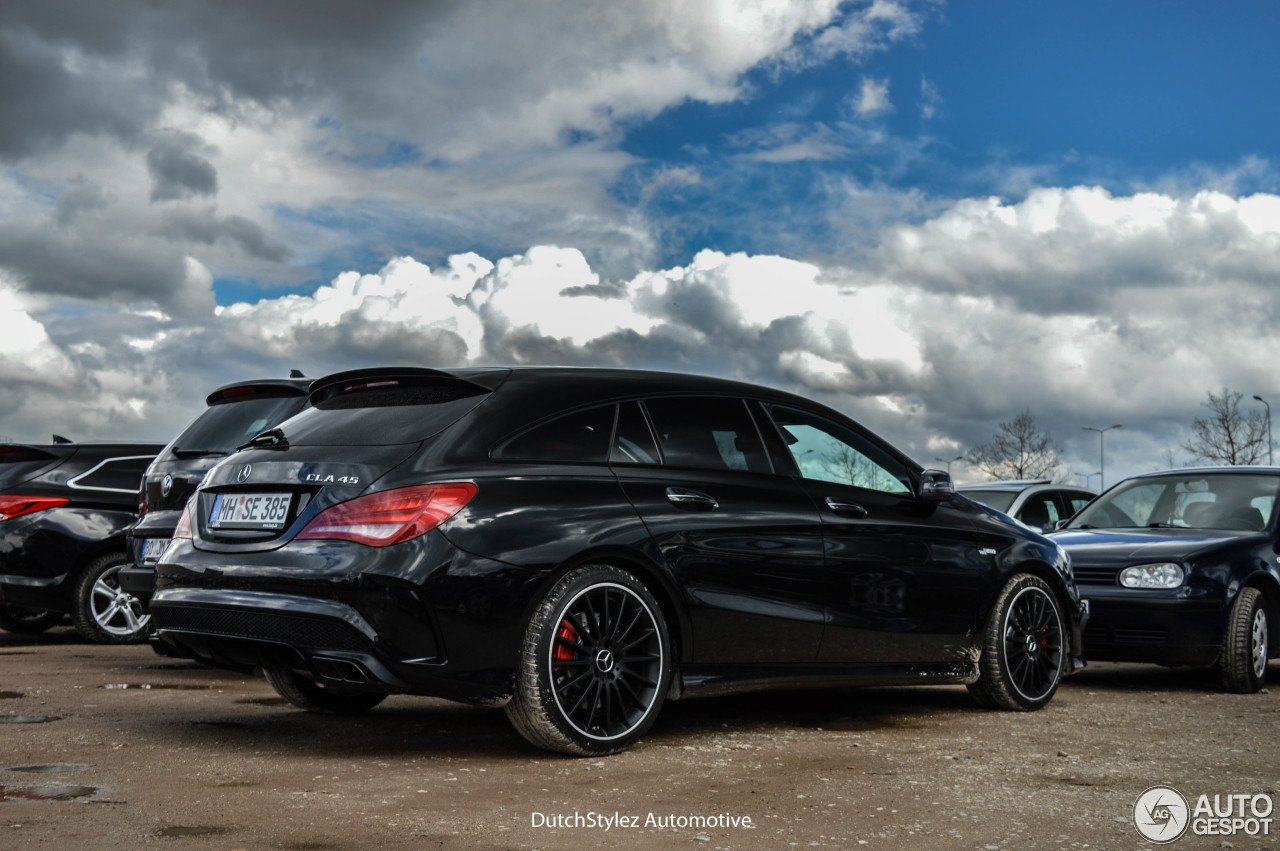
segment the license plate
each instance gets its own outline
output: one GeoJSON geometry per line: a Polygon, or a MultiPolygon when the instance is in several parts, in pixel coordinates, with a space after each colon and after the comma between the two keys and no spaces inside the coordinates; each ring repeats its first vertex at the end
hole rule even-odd
{"type": "Polygon", "coordinates": [[[149,538],[144,540],[143,557],[143,563],[149,563],[158,561],[160,557],[170,542],[169,538],[149,538]]]}
{"type": "Polygon", "coordinates": [[[290,494],[250,493],[226,493],[217,495],[209,518],[209,527],[216,529],[234,529],[279,530],[285,527],[291,499],[290,494]]]}

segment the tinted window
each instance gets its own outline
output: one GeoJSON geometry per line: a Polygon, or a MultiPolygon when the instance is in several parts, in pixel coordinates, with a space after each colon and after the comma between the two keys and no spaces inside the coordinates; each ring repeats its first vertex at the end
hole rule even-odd
{"type": "Polygon", "coordinates": [[[0,485],[13,485],[33,477],[46,468],[61,460],[57,456],[31,447],[12,445],[0,445],[0,485]]]}
{"type": "Polygon", "coordinates": [[[1017,517],[1020,521],[1027,525],[1042,531],[1052,529],[1060,518],[1059,511],[1052,492],[1047,492],[1030,496],[1019,511],[1017,517]]]}
{"type": "Polygon", "coordinates": [[[610,456],[610,464],[658,464],[658,451],[650,428],[638,403],[628,402],[620,405],[615,437],[610,456]]]}
{"type": "Polygon", "coordinates": [[[767,404],[766,408],[772,416],[804,478],[831,482],[890,493],[911,493],[911,479],[905,467],[881,448],[845,426],[811,413],[779,405],[767,404]]]}
{"type": "Polygon", "coordinates": [[[132,494],[137,492],[143,475],[154,456],[145,456],[110,458],[104,460],[87,471],[71,478],[67,483],[68,487],[75,489],[99,490],[120,493],[132,494]]]}
{"type": "Polygon", "coordinates": [[[468,382],[449,380],[403,381],[392,379],[336,388],[312,407],[291,418],[284,429],[287,438],[292,445],[329,445],[368,446],[400,444],[425,440],[456,422],[488,398],[488,391],[468,382]]]}
{"type": "Polygon", "coordinates": [[[662,454],[662,463],[666,466],[712,469],[725,469],[767,473],[771,470],[757,431],[744,402],[738,399],[694,397],[672,397],[646,400],[645,404],[653,420],[662,454]]]}
{"type": "Polygon", "coordinates": [[[515,460],[558,463],[569,462],[601,464],[606,463],[615,414],[615,405],[608,405],[562,416],[532,429],[508,442],[498,453],[500,460],[515,460]]]}
{"type": "Polygon", "coordinates": [[[275,426],[294,413],[305,404],[305,397],[266,397],[216,404],[210,407],[187,428],[174,443],[172,451],[175,455],[229,453],[261,432],[275,426]]]}
{"type": "Polygon", "coordinates": [[[1069,514],[1073,515],[1078,512],[1086,505],[1090,502],[1093,497],[1091,494],[1080,492],[1065,492],[1063,495],[1068,505],[1069,510],[1069,514]]]}

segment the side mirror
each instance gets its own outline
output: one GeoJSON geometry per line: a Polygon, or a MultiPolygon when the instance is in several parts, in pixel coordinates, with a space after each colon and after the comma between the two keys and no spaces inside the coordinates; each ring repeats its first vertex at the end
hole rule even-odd
{"type": "Polygon", "coordinates": [[[1058,531],[1064,529],[1070,521],[1070,518],[1058,520],[1053,526],[1053,531],[1058,531]]]}
{"type": "Polygon", "coordinates": [[[935,469],[927,469],[922,472],[922,483],[920,495],[925,502],[938,503],[949,500],[955,493],[950,475],[946,471],[935,469]]]}

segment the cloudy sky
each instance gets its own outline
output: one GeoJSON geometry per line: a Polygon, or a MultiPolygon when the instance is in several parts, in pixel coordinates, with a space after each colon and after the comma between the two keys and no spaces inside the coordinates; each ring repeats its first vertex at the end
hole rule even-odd
{"type": "Polygon", "coordinates": [[[1280,6],[1266,1],[1224,4],[959,2],[936,0],[634,0],[627,2],[246,0],[48,0],[0,3],[0,437],[171,438],[218,383],[303,369],[310,376],[361,365],[565,363],[671,369],[735,377],[800,391],[851,413],[928,465],[963,453],[1024,408],[1062,444],[1068,476],[1097,472],[1099,440],[1083,426],[1125,425],[1107,436],[1107,479],[1161,467],[1184,439],[1207,391],[1226,386],[1279,401],[1280,183],[1274,49],[1280,6]]]}

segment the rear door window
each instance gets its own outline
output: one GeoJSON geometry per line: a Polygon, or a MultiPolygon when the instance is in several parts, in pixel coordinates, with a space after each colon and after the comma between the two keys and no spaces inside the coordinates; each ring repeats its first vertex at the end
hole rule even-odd
{"type": "Polygon", "coordinates": [[[655,465],[659,463],[659,453],[651,430],[638,402],[628,402],[620,404],[616,431],[610,455],[610,463],[614,465],[655,465]]]}
{"type": "Polygon", "coordinates": [[[675,467],[767,473],[772,471],[754,422],[743,400],[723,397],[665,397],[646,400],[644,404],[649,413],[656,431],[663,465],[675,467]]]}
{"type": "Polygon", "coordinates": [[[609,455],[609,443],[614,424],[616,405],[607,405],[565,415],[533,428],[506,443],[497,453],[498,460],[507,461],[526,461],[548,463],[580,463],[605,464],[609,455]]]}

